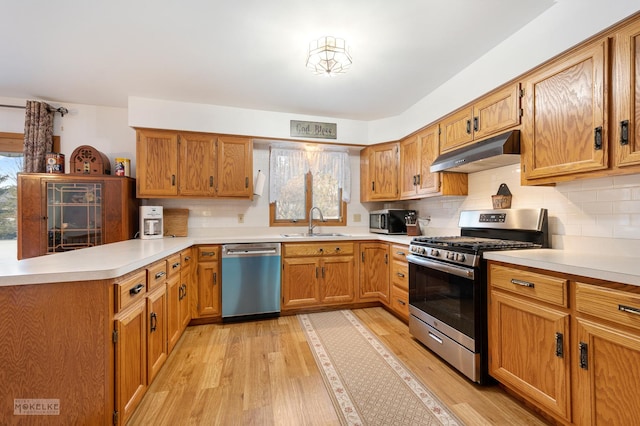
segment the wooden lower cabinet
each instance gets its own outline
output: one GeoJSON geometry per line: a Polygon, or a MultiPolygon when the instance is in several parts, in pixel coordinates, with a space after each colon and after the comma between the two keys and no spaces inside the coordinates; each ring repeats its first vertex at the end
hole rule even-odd
{"type": "Polygon", "coordinates": [[[194,318],[220,317],[221,313],[221,288],[220,253],[220,246],[200,246],[196,248],[198,261],[195,282],[195,288],[192,294],[191,304],[192,306],[192,314],[194,318]]]}
{"type": "Polygon", "coordinates": [[[364,243],[360,243],[360,268],[359,291],[359,301],[374,300],[379,300],[388,305],[390,296],[389,261],[389,244],[378,242],[368,242],[364,243]]]}
{"type": "Polygon", "coordinates": [[[166,287],[163,285],[147,296],[147,318],[148,324],[147,328],[148,332],[147,341],[147,370],[148,382],[151,383],[163,366],[168,356],[167,335],[167,322],[166,287]]]}
{"type": "Polygon", "coordinates": [[[293,243],[284,245],[282,285],[282,310],[306,307],[314,307],[350,303],[355,300],[354,243],[332,242],[325,243],[293,243]]]}
{"type": "Polygon", "coordinates": [[[115,320],[115,328],[117,335],[115,346],[115,414],[116,424],[125,424],[145,394],[147,387],[147,309],[146,300],[142,299],[117,316],[115,320]]]}
{"type": "Polygon", "coordinates": [[[393,244],[390,248],[392,261],[390,274],[391,284],[391,290],[389,306],[393,312],[397,314],[403,319],[408,322],[409,315],[408,286],[408,264],[406,257],[408,250],[408,246],[393,244]]]}

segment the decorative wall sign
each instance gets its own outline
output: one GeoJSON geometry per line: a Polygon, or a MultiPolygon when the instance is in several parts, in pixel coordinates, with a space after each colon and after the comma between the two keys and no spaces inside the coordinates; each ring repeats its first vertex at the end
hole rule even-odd
{"type": "Polygon", "coordinates": [[[291,120],[290,123],[290,133],[291,137],[323,138],[324,139],[337,139],[337,124],[335,123],[312,122],[291,120]]]}

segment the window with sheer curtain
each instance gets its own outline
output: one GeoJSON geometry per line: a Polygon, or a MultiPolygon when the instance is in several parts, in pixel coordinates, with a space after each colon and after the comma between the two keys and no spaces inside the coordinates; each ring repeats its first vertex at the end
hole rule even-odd
{"type": "MultiPolygon", "coordinates": [[[[327,225],[346,225],[346,206],[350,199],[350,178],[349,157],[346,149],[327,148],[319,147],[307,150],[285,147],[271,147],[270,155],[270,225],[290,225],[297,222],[307,222],[310,209],[315,206],[321,210],[327,225]]],[[[315,214],[314,218],[319,220],[319,215],[315,214]]]]}

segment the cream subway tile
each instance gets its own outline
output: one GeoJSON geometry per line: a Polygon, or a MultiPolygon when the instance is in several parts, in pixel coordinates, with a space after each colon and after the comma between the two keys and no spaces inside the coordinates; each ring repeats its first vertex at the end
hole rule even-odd
{"type": "Polygon", "coordinates": [[[602,189],[597,191],[597,201],[614,201],[631,200],[631,190],[628,188],[615,188],[613,189],[602,189]]]}
{"type": "Polygon", "coordinates": [[[632,189],[631,198],[633,200],[640,200],[640,187],[636,188],[634,188],[632,189]]]}
{"type": "Polygon", "coordinates": [[[636,226],[615,226],[613,233],[613,237],[617,238],[628,239],[640,239],[640,227],[636,226]]]}
{"type": "Polygon", "coordinates": [[[613,177],[605,177],[607,178],[590,179],[586,179],[580,180],[583,189],[587,190],[588,189],[605,189],[613,187],[613,177]]]}
{"type": "Polygon", "coordinates": [[[584,191],[574,191],[568,192],[568,199],[574,203],[591,202],[597,201],[598,191],[594,190],[586,190],[584,191]]]}
{"type": "Polygon", "coordinates": [[[640,174],[630,174],[632,175],[615,176],[613,179],[613,187],[619,188],[620,187],[640,187],[640,174]]]}
{"type": "Polygon", "coordinates": [[[613,203],[614,210],[613,211],[617,213],[636,213],[640,212],[640,200],[635,200],[633,201],[621,201],[613,203]]]}
{"type": "Polygon", "coordinates": [[[590,214],[611,214],[613,211],[613,205],[619,203],[603,202],[597,201],[595,202],[589,202],[581,203],[582,209],[585,213],[590,214]]]}

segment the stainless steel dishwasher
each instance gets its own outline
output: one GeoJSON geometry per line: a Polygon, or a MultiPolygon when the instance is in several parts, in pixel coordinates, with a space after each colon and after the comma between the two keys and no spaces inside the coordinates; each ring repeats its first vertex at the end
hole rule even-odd
{"type": "Polygon", "coordinates": [[[247,318],[278,316],[280,312],[281,278],[281,243],[243,243],[241,244],[226,244],[222,246],[222,313],[223,321],[239,320],[247,318]]]}

